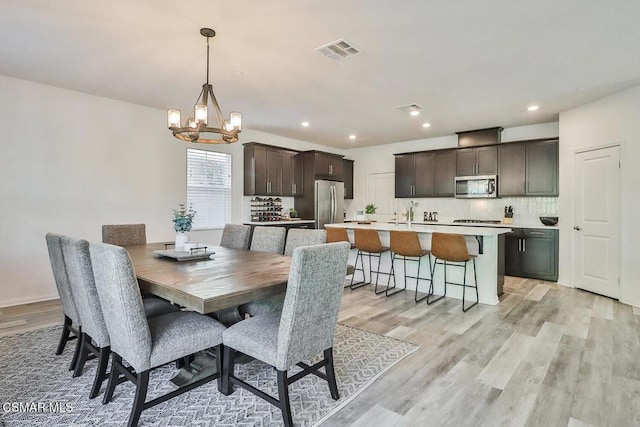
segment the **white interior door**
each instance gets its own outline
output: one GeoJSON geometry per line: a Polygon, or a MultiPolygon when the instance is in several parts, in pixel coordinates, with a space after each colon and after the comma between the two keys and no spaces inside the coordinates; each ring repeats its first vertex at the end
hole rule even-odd
{"type": "Polygon", "coordinates": [[[574,243],[575,252],[574,273],[576,287],[614,298],[619,298],[620,244],[619,228],[620,214],[620,179],[619,146],[615,146],[575,154],[575,173],[574,180],[575,198],[574,243]]]}

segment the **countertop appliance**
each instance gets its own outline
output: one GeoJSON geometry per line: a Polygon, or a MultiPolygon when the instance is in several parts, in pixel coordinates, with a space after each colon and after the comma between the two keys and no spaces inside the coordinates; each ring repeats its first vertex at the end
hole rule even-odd
{"type": "Polygon", "coordinates": [[[455,177],[455,198],[497,198],[497,175],[479,175],[477,176],[467,176],[455,177]]]}
{"type": "Polygon", "coordinates": [[[344,183],[339,181],[319,180],[315,180],[315,195],[314,207],[315,229],[324,229],[324,224],[337,223],[344,223],[344,183]]]}

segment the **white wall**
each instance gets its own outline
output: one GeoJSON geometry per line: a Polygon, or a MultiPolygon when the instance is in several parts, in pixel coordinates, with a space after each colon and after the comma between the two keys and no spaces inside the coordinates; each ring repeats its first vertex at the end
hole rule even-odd
{"type": "MultiPolygon", "coordinates": [[[[0,243],[0,307],[57,297],[44,237],[47,232],[55,232],[97,241],[101,240],[101,225],[107,223],[146,223],[148,241],[165,241],[174,239],[171,220],[171,210],[186,199],[186,144],[174,138],[166,127],[166,111],[159,110],[7,77],[0,75],[0,128],[4,129],[0,143],[0,243]]],[[[240,142],[232,145],[193,145],[193,147],[230,152],[233,156],[233,222],[241,222],[249,219],[248,203],[242,195],[242,142],[254,141],[301,150],[327,148],[244,129],[240,142]]],[[[219,243],[220,231],[194,232],[199,241],[219,243]]]]}
{"type": "Polygon", "coordinates": [[[640,306],[640,237],[640,224],[637,220],[637,214],[640,210],[640,169],[636,164],[640,156],[640,85],[560,114],[560,192],[562,196],[560,203],[560,217],[568,219],[560,222],[560,276],[565,283],[574,284],[573,269],[573,217],[574,213],[573,194],[574,155],[576,151],[612,144],[621,144],[621,290],[620,301],[630,304],[640,306]]]}

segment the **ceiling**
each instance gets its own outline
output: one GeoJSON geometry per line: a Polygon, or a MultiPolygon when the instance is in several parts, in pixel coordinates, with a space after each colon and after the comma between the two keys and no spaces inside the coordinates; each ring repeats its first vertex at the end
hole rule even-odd
{"type": "Polygon", "coordinates": [[[465,0],[451,1],[419,0],[390,1],[376,0],[274,0],[270,1],[166,0],[114,0],[101,2],[82,0],[0,0],[0,74],[161,109],[176,107],[184,111],[191,109],[205,80],[206,44],[199,32],[200,27],[213,27],[218,34],[211,42],[211,82],[224,114],[234,110],[243,112],[243,127],[343,149],[448,135],[458,131],[498,126],[508,127],[556,121],[560,112],[640,83],[640,2],[633,0],[598,1],[558,0],[465,0]],[[365,53],[339,61],[330,59],[313,50],[341,38],[346,38],[365,53]],[[413,102],[425,108],[416,119],[396,108],[413,102]],[[541,105],[537,112],[526,111],[531,104],[541,105]],[[305,119],[312,124],[305,129],[299,124],[305,119]],[[422,128],[422,122],[431,122],[431,128],[422,128]],[[352,141],[347,138],[352,133],[358,137],[352,141]]]}

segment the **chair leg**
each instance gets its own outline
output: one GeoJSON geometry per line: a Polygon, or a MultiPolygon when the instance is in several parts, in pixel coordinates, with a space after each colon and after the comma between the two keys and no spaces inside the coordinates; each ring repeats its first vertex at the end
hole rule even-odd
{"type": "Polygon", "coordinates": [[[102,404],[108,404],[112,399],[115,388],[118,382],[119,373],[121,368],[122,358],[118,355],[116,353],[112,353],[112,361],[111,370],[108,382],[107,389],[103,398],[102,404]]]}
{"type": "Polygon", "coordinates": [[[334,367],[333,354],[333,349],[329,348],[324,350],[324,358],[326,362],[325,369],[326,374],[329,387],[331,395],[334,400],[339,400],[339,395],[335,373],[334,367]]]}
{"type": "Polygon", "coordinates": [[[109,347],[100,347],[98,355],[98,366],[96,372],[92,389],[88,398],[92,399],[98,396],[102,385],[104,381],[108,376],[106,372],[107,369],[109,356],[111,352],[109,347]]]}
{"type": "Polygon", "coordinates": [[[82,348],[81,341],[82,332],[80,327],[78,330],[78,335],[76,340],[76,344],[73,357],[69,368],[69,372],[75,370],[80,354],[82,348]]]}
{"type": "Polygon", "coordinates": [[[65,315],[64,317],[64,321],[62,333],[59,342],[55,355],[61,355],[66,345],[66,343],[70,337],[72,321],[69,317],[65,315]]]}
{"type": "Polygon", "coordinates": [[[137,426],[139,419],[143,409],[147,393],[149,378],[149,370],[136,374],[136,391],[132,409],[130,415],[128,423],[128,427],[132,427],[137,426]]]}
{"type": "Polygon", "coordinates": [[[407,257],[403,256],[404,276],[404,288],[396,289],[397,283],[396,283],[394,263],[396,254],[394,252],[391,256],[390,254],[392,266],[388,281],[387,288],[385,291],[385,295],[388,297],[404,291],[405,291],[407,287],[406,278],[406,258],[407,257]],[[393,276],[394,286],[389,288],[389,285],[392,275],[393,276]],[[389,290],[394,290],[395,288],[396,290],[390,293],[389,290]]]}
{"type": "Polygon", "coordinates": [[[223,381],[223,352],[222,347],[224,346],[221,344],[215,346],[216,368],[218,375],[217,380],[216,378],[218,391],[221,392],[223,388],[222,379],[223,381]]]}
{"type": "Polygon", "coordinates": [[[282,371],[276,369],[277,373],[277,377],[279,398],[280,407],[282,414],[285,426],[292,427],[293,425],[288,389],[288,383],[287,372],[286,370],[282,371]]]}
{"type": "Polygon", "coordinates": [[[438,301],[446,296],[446,263],[445,261],[443,267],[444,271],[444,290],[443,295],[435,299],[430,299],[431,296],[434,295],[435,272],[437,264],[437,258],[435,258],[431,272],[431,281],[428,294],[426,298],[428,305],[438,301]]]}
{"type": "Polygon", "coordinates": [[[227,346],[224,346],[224,356],[223,356],[221,389],[218,390],[223,394],[228,396],[233,393],[233,387],[230,380],[230,376],[234,375],[235,355],[235,350],[227,346]]]}
{"type": "Polygon", "coordinates": [[[468,260],[465,264],[464,273],[463,286],[462,309],[463,312],[465,312],[471,308],[479,303],[479,296],[477,286],[477,277],[476,272],[475,259],[472,259],[473,263],[474,275],[474,281],[475,286],[470,286],[466,285],[466,267],[468,260]],[[465,306],[465,293],[466,287],[474,287],[476,291],[476,301],[472,304],[466,307],[465,306]]]}
{"type": "Polygon", "coordinates": [[[81,333],[80,337],[78,338],[80,349],[79,354],[77,360],[75,364],[74,371],[72,377],[74,378],[78,377],[82,375],[84,366],[88,358],[90,352],[89,347],[91,338],[85,333],[81,333]]]}
{"type": "Polygon", "coordinates": [[[351,279],[350,289],[353,290],[366,285],[370,284],[370,280],[369,282],[366,281],[366,277],[364,267],[364,259],[363,261],[364,256],[360,250],[358,250],[354,266],[355,269],[351,279]],[[355,283],[353,283],[355,275],[355,272],[359,270],[357,268],[358,260],[359,258],[361,263],[362,268],[363,280],[359,282],[355,283]]]}

